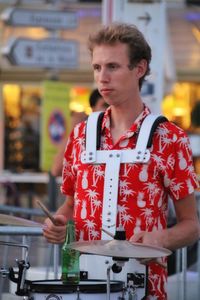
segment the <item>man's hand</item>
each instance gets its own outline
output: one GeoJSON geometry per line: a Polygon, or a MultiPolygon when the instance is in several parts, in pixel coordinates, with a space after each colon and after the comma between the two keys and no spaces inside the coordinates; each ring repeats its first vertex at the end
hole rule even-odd
{"type": "MultiPolygon", "coordinates": [[[[163,238],[165,234],[165,230],[155,230],[157,231],[148,232],[142,231],[138,233],[133,235],[130,239],[129,242],[134,243],[142,243],[148,245],[159,247],[164,247],[164,245],[163,238]]],[[[143,259],[138,259],[138,260],[141,264],[148,265],[151,263],[154,263],[159,265],[164,268],[168,267],[167,266],[166,261],[161,258],[141,258],[143,259]]]]}
{"type": "Polygon", "coordinates": [[[151,232],[142,231],[138,233],[137,233],[132,236],[131,237],[129,241],[133,243],[142,243],[148,245],[156,246],[161,247],[165,247],[165,242],[166,230],[155,230],[151,232]]]}
{"type": "Polygon", "coordinates": [[[59,225],[54,225],[50,219],[48,218],[45,220],[43,228],[43,235],[49,243],[60,244],[64,242],[65,241],[66,233],[66,227],[67,219],[65,216],[61,215],[54,215],[54,219],[57,221],[55,222],[59,225]]]}

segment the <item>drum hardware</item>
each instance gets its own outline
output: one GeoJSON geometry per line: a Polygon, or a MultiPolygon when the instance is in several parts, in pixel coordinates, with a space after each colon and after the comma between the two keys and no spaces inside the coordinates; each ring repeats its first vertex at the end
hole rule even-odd
{"type": "MultiPolygon", "coordinates": [[[[107,300],[110,300],[110,275],[111,269],[115,273],[120,273],[126,262],[130,259],[155,259],[166,256],[170,255],[171,251],[167,249],[151,245],[148,245],[140,243],[132,243],[126,240],[125,234],[123,230],[117,230],[113,240],[104,240],[82,241],[71,243],[70,246],[73,249],[77,250],[81,253],[86,254],[92,254],[111,257],[115,263],[110,262],[107,271],[107,300]]],[[[127,299],[128,296],[128,300],[145,299],[147,294],[147,288],[148,268],[146,265],[144,271],[132,273],[131,270],[126,273],[127,278],[123,280],[126,281],[127,279],[126,285],[124,289],[124,296],[119,299],[127,299]]]]}
{"type": "MultiPolygon", "coordinates": [[[[27,281],[28,287],[28,293],[27,295],[29,300],[39,300],[43,299],[48,300],[98,300],[106,299],[107,288],[105,280],[92,280],[80,281],[79,284],[63,284],[61,280],[44,280],[40,281],[27,281]]],[[[122,298],[123,282],[119,281],[110,281],[110,300],[117,300],[119,299],[124,300],[127,298],[122,298]]]]}
{"type": "Polygon", "coordinates": [[[77,300],[81,300],[80,295],[80,289],[78,285],[77,290],[77,300]]]}
{"type": "Polygon", "coordinates": [[[110,300],[110,272],[111,268],[110,264],[107,268],[107,295],[106,299],[109,300],[110,300]]]}
{"type": "MultiPolygon", "coordinates": [[[[111,286],[110,277],[110,272],[112,268],[112,267],[110,264],[107,268],[107,281],[106,296],[106,300],[110,300],[110,284],[111,286]]],[[[122,291],[122,295],[117,298],[117,300],[125,300],[126,289],[125,286],[123,286],[122,291]]]]}
{"type": "Polygon", "coordinates": [[[9,271],[5,268],[1,268],[0,271],[2,278],[4,278],[8,277],[9,273],[9,271]]]}
{"type": "Polygon", "coordinates": [[[17,284],[17,286],[16,295],[21,296],[23,296],[27,294],[26,282],[25,277],[26,272],[29,268],[30,266],[31,265],[23,260],[19,260],[21,261],[15,260],[17,261],[18,269],[19,269],[17,273],[18,273],[18,276],[16,278],[16,273],[13,268],[9,268],[9,279],[13,282],[17,284]]]}
{"type": "Polygon", "coordinates": [[[80,271],[80,280],[87,280],[88,278],[88,272],[86,271],[80,271]]]}
{"type": "MultiPolygon", "coordinates": [[[[112,268],[112,267],[110,264],[107,268],[107,283],[106,300],[110,300],[110,284],[111,286],[110,277],[110,272],[112,268]]],[[[122,291],[122,295],[117,298],[117,300],[125,300],[126,289],[124,285],[123,287],[122,291]]]]}
{"type": "Polygon", "coordinates": [[[136,289],[135,287],[131,287],[128,291],[128,300],[138,300],[136,289]]]}
{"type": "Polygon", "coordinates": [[[16,261],[18,268],[18,272],[16,272],[15,273],[14,268],[10,267],[9,270],[7,270],[3,269],[1,272],[4,277],[7,276],[12,281],[17,284],[17,288],[16,295],[22,296],[25,295],[25,285],[26,271],[29,269],[30,265],[28,261],[28,246],[26,245],[19,244],[10,242],[0,241],[0,244],[6,246],[18,247],[23,248],[25,249],[24,256],[24,260],[20,260],[16,259],[16,261]],[[18,277],[16,277],[16,274],[18,274],[18,277]]]}
{"type": "MultiPolygon", "coordinates": [[[[128,273],[127,276],[127,286],[134,286],[136,288],[144,288],[145,286],[145,275],[144,273],[140,273],[134,272],[136,273],[128,273]]],[[[147,278],[147,273],[146,276],[147,278]]]]}
{"type": "MultiPolygon", "coordinates": [[[[148,278],[148,267],[146,267],[146,274],[142,273],[136,273],[138,272],[132,273],[128,273],[127,276],[127,288],[128,300],[138,300],[137,291],[138,288],[145,288],[145,295],[147,295],[147,291],[148,287],[147,283],[145,280],[145,278],[148,278]]],[[[140,300],[145,300],[146,298],[146,296],[145,296],[140,300]]]]}

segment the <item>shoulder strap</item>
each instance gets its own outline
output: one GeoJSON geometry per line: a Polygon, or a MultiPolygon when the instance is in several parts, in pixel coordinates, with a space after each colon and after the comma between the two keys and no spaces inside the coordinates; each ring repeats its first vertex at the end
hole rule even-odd
{"type": "Polygon", "coordinates": [[[168,120],[165,116],[159,115],[155,120],[153,124],[150,132],[148,141],[147,146],[147,148],[150,148],[151,147],[154,133],[155,132],[157,128],[160,123],[167,122],[168,120]]]}
{"type": "Polygon", "coordinates": [[[137,139],[136,148],[137,152],[141,154],[142,155],[145,153],[146,149],[151,147],[152,143],[153,135],[158,125],[162,122],[166,121],[168,120],[164,117],[159,115],[153,114],[148,114],[143,121],[141,126],[139,132],[137,139]]]}
{"type": "Polygon", "coordinates": [[[88,116],[86,130],[86,159],[88,158],[91,162],[95,160],[96,158],[96,149],[97,151],[100,147],[101,133],[101,126],[104,114],[104,112],[93,112],[88,116]]]}
{"type": "MultiPolygon", "coordinates": [[[[87,121],[86,132],[86,155],[89,159],[91,162],[96,160],[96,151],[99,150],[100,146],[101,136],[101,129],[104,112],[95,112],[90,114],[87,121]]],[[[168,121],[167,118],[161,115],[152,114],[148,114],[142,123],[138,136],[136,145],[136,149],[143,152],[148,148],[150,148],[152,144],[153,135],[156,129],[160,123],[168,121]]]]}

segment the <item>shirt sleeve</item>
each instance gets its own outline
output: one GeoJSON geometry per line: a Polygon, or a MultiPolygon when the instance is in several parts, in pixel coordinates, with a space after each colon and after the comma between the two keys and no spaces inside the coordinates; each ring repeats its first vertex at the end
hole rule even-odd
{"type": "Polygon", "coordinates": [[[168,192],[172,199],[175,201],[183,198],[194,192],[195,189],[199,187],[199,185],[196,173],[195,173],[193,161],[192,152],[189,139],[186,133],[182,129],[178,127],[173,124],[170,124],[171,128],[170,132],[174,132],[171,137],[172,141],[172,145],[168,154],[167,164],[165,169],[164,182],[165,186],[168,190],[168,192]]]}
{"type": "Polygon", "coordinates": [[[66,194],[64,195],[74,196],[76,184],[78,168],[80,162],[80,158],[81,154],[84,149],[85,145],[85,130],[86,122],[82,122],[77,124],[72,131],[68,139],[64,155],[63,165],[62,176],[61,193],[66,194]]]}

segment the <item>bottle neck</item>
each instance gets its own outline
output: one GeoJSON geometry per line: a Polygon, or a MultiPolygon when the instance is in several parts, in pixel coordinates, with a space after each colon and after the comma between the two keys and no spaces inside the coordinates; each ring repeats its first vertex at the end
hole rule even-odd
{"type": "Polygon", "coordinates": [[[66,238],[65,243],[67,243],[68,244],[76,241],[75,232],[75,227],[74,222],[73,220],[69,220],[66,227],[66,238]]]}

